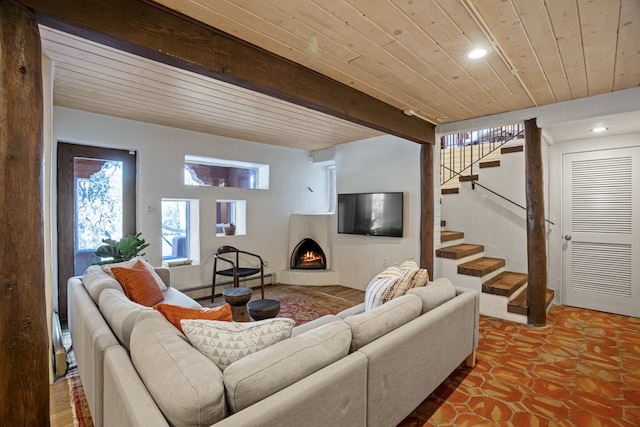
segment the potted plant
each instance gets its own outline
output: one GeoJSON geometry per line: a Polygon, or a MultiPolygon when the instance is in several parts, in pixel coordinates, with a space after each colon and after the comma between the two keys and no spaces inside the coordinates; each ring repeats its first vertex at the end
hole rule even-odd
{"type": "Polygon", "coordinates": [[[127,261],[137,256],[144,256],[145,254],[140,252],[151,244],[146,243],[144,239],[140,238],[141,232],[134,235],[127,235],[119,240],[105,239],[101,240],[104,244],[98,247],[95,252],[95,255],[102,258],[111,258],[94,263],[94,265],[101,265],[120,262],[127,261]]]}
{"type": "Polygon", "coordinates": [[[235,225],[232,223],[228,224],[230,225],[224,227],[224,231],[225,235],[235,235],[236,229],[235,225]]]}

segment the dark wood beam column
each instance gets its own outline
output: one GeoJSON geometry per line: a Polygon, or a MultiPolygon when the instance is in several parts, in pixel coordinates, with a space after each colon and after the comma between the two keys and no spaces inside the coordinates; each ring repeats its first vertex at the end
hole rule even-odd
{"type": "Polygon", "coordinates": [[[8,426],[49,426],[49,414],[48,337],[46,315],[42,202],[42,157],[43,147],[42,124],[43,116],[41,54],[39,31],[33,12],[13,0],[0,0],[0,240],[0,368],[0,424],[8,426]]]}
{"type": "Polygon", "coordinates": [[[430,278],[434,277],[433,265],[434,247],[434,184],[433,157],[434,145],[430,144],[422,144],[421,149],[420,163],[421,177],[421,200],[420,261],[420,266],[428,270],[430,278]]]}
{"type": "Polygon", "coordinates": [[[526,177],[527,227],[528,282],[527,295],[528,317],[528,324],[539,326],[545,326],[546,320],[547,261],[545,223],[543,175],[543,165],[541,153],[541,133],[536,123],[536,119],[530,119],[525,122],[525,173],[526,177]]]}
{"type": "Polygon", "coordinates": [[[19,0],[36,11],[40,23],[128,52],[259,92],[322,112],[419,143],[434,143],[436,127],[415,117],[406,116],[401,110],[293,62],[266,51],[209,26],[161,6],[140,0],[116,0],[102,1],[80,0],[19,0]]]}

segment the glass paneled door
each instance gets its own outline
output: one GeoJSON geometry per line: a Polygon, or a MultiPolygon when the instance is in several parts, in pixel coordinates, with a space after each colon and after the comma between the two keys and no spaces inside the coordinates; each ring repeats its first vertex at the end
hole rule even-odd
{"type": "Polygon", "coordinates": [[[108,238],[117,240],[126,235],[135,233],[135,152],[100,148],[63,143],[59,143],[58,148],[58,306],[61,319],[65,320],[67,299],[66,286],[69,277],[82,275],[88,266],[100,259],[94,255],[95,249],[102,244],[102,240],[108,238]]]}

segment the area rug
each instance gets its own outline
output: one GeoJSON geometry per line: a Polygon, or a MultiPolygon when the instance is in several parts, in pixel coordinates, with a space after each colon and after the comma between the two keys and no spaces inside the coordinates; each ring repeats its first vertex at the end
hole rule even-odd
{"type": "MultiPolygon", "coordinates": [[[[341,311],[356,305],[356,303],[342,298],[331,295],[302,286],[289,285],[285,286],[265,287],[265,298],[274,299],[280,302],[280,311],[277,317],[284,317],[293,319],[297,326],[328,314],[336,314],[341,311]]],[[[260,291],[254,291],[253,299],[260,299],[260,291]]]]}
{"type": "Polygon", "coordinates": [[[70,401],[74,422],[74,427],[94,427],[85,393],[80,378],[72,346],[70,334],[67,330],[63,335],[63,344],[67,350],[67,362],[68,370],[65,376],[68,383],[70,401]]]}
{"type": "Polygon", "coordinates": [[[74,422],[74,427],[93,427],[93,423],[91,417],[89,407],[85,395],[77,368],[74,368],[67,373],[66,377],[68,381],[71,406],[73,414],[74,422]]]}

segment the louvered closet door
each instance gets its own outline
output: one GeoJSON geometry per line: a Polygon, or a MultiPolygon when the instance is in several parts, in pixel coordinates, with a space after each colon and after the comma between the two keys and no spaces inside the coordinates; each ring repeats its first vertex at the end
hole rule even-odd
{"type": "Polygon", "coordinates": [[[565,154],[563,160],[563,304],[614,313],[640,317],[640,157],[640,147],[621,149],[615,149],[592,152],[565,154]]]}

